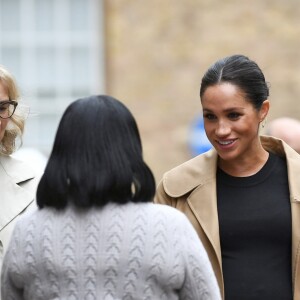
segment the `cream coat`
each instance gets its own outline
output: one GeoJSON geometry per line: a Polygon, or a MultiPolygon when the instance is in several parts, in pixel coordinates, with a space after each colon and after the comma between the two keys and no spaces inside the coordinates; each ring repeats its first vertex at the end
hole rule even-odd
{"type": "Polygon", "coordinates": [[[37,183],[39,178],[32,169],[24,163],[12,157],[0,155],[0,229],[0,271],[1,269],[3,256],[8,244],[17,217],[25,210],[37,208],[34,200],[35,196],[37,183]]]}
{"type": "MultiPolygon", "coordinates": [[[[221,250],[220,245],[218,216],[217,209],[216,184],[217,152],[213,149],[188,161],[164,174],[163,178],[158,187],[155,202],[169,205],[174,207],[185,213],[193,225],[204,245],[211,261],[224,300],[224,286],[222,272],[221,250]]],[[[292,272],[294,296],[294,300],[300,300],[300,262],[299,258],[300,250],[300,155],[282,141],[271,137],[261,137],[263,147],[267,150],[286,157],[287,163],[290,197],[292,216],[292,272]]]]}

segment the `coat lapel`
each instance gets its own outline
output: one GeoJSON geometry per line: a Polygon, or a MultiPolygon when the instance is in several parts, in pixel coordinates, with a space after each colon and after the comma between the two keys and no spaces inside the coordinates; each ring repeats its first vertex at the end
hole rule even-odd
{"type": "Polygon", "coordinates": [[[299,154],[295,151],[289,146],[285,143],[278,139],[272,138],[261,137],[262,144],[266,150],[276,153],[277,155],[286,156],[289,186],[291,207],[292,223],[292,274],[294,290],[294,300],[300,300],[300,285],[299,281],[300,271],[300,260],[299,262],[300,254],[300,173],[299,175],[300,165],[299,154]]]}
{"type": "Polygon", "coordinates": [[[181,197],[188,193],[189,195],[187,201],[190,208],[211,244],[214,251],[221,271],[221,251],[219,233],[218,213],[217,208],[216,185],[217,152],[213,149],[204,154],[194,158],[178,167],[165,174],[164,181],[164,188],[168,195],[175,198],[181,197]],[[179,177],[181,181],[177,181],[179,177]]]}
{"type": "Polygon", "coordinates": [[[294,295],[298,295],[299,296],[294,298],[296,299],[300,299],[300,284],[298,283],[300,279],[299,280],[300,272],[300,261],[299,263],[300,250],[300,204],[299,200],[297,201],[292,200],[291,204],[292,218],[292,274],[294,290],[294,295]]]}
{"type": "Polygon", "coordinates": [[[290,158],[287,162],[289,180],[290,198],[291,203],[292,223],[292,264],[293,280],[295,292],[299,297],[294,299],[300,299],[300,284],[295,284],[295,282],[299,281],[300,265],[299,257],[300,253],[300,179],[299,175],[300,165],[299,158],[298,154],[294,153],[287,147],[285,147],[285,151],[290,158]],[[298,174],[296,173],[298,169],[298,174]]]}
{"type": "Polygon", "coordinates": [[[215,179],[210,181],[205,183],[207,184],[198,186],[190,195],[187,200],[191,209],[210,242],[214,250],[221,268],[222,263],[221,260],[221,250],[219,234],[218,212],[217,208],[216,187],[216,183],[215,179]]]}
{"type": "Polygon", "coordinates": [[[33,201],[35,195],[33,191],[32,192],[22,187],[22,183],[23,183],[34,178],[35,176],[34,172],[30,169],[23,163],[17,160],[10,157],[4,157],[0,156],[0,179],[1,177],[0,186],[0,199],[1,210],[0,217],[0,231],[18,215],[33,201]]]}

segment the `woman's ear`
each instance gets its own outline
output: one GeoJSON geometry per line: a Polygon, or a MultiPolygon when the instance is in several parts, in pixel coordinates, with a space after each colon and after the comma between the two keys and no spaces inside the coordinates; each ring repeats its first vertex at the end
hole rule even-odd
{"type": "Polygon", "coordinates": [[[260,114],[261,120],[262,121],[265,119],[269,111],[270,105],[270,104],[269,100],[265,100],[262,105],[260,110],[260,114]]]}

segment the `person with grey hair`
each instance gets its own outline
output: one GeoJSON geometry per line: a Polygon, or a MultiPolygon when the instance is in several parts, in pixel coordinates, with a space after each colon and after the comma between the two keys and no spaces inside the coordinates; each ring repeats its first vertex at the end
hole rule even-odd
{"type": "Polygon", "coordinates": [[[292,148],[299,153],[300,153],[300,121],[296,119],[289,117],[281,117],[273,120],[267,125],[266,130],[266,134],[280,139],[287,143],[292,148]]]}
{"type": "Polygon", "coordinates": [[[21,213],[30,208],[37,207],[34,204],[35,193],[39,177],[33,169],[29,165],[11,156],[17,148],[18,142],[21,143],[22,136],[24,129],[25,120],[27,116],[26,112],[20,106],[18,89],[15,80],[10,72],[4,67],[0,65],[0,208],[0,268],[1,270],[3,256],[6,249],[16,221],[21,213]]]}

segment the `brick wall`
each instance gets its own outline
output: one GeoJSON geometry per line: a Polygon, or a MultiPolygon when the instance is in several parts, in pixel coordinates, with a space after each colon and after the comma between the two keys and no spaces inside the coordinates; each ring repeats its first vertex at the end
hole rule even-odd
{"type": "Polygon", "coordinates": [[[267,79],[271,85],[271,111],[268,120],[284,115],[300,118],[300,40],[300,7],[296,0],[254,0],[250,1],[216,0],[153,0],[149,1],[137,0],[105,0],[107,86],[107,93],[123,101],[136,116],[143,140],[145,158],[154,172],[158,182],[164,172],[191,157],[187,144],[189,125],[197,113],[202,113],[199,98],[199,85],[203,74],[212,63],[221,57],[237,53],[245,54],[258,63],[263,70],[267,79]]]}

